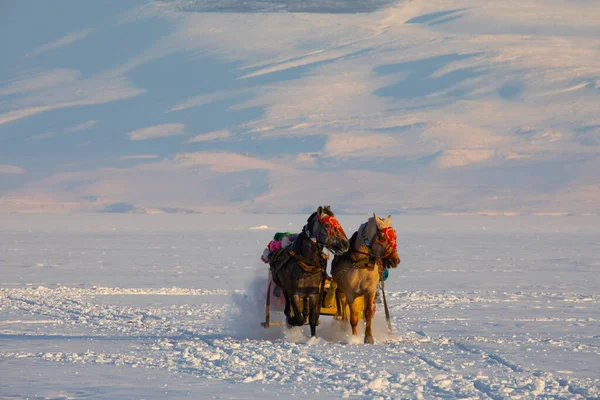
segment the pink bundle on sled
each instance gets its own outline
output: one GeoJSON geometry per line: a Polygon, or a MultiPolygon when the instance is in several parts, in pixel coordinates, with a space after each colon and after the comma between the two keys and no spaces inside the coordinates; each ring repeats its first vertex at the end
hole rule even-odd
{"type": "Polygon", "coordinates": [[[274,235],[273,241],[272,239],[263,252],[261,259],[264,263],[268,263],[273,253],[283,248],[289,247],[297,236],[297,234],[293,234],[290,232],[279,232],[274,235]]]}

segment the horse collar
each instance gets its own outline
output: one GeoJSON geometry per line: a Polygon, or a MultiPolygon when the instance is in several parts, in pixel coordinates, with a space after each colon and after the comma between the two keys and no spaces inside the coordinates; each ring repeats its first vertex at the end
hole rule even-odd
{"type": "Polygon", "coordinates": [[[366,236],[366,223],[363,223],[361,226],[362,234],[362,238],[365,245],[369,248],[371,248],[371,244],[369,240],[366,236]]]}
{"type": "Polygon", "coordinates": [[[308,227],[308,224],[306,224],[303,229],[303,230],[309,239],[310,238],[315,244],[317,241],[314,235],[313,235],[308,227]]]}

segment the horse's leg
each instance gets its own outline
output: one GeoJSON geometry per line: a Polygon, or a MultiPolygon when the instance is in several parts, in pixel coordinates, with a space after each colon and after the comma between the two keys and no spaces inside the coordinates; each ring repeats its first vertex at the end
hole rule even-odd
{"type": "Polygon", "coordinates": [[[342,321],[347,322],[348,320],[347,309],[346,311],[347,305],[347,301],[346,294],[341,291],[338,289],[336,289],[336,298],[338,302],[338,313],[340,316],[342,321]]]}
{"type": "Polygon", "coordinates": [[[291,306],[293,310],[294,314],[294,318],[290,320],[293,321],[292,325],[297,326],[302,326],[303,324],[303,316],[299,306],[298,307],[298,302],[302,300],[302,299],[299,295],[295,294],[291,296],[291,306]]]}
{"type": "Polygon", "coordinates": [[[364,310],[366,326],[365,330],[365,334],[364,343],[367,344],[374,344],[374,339],[372,333],[372,329],[371,324],[372,326],[373,312],[373,306],[376,290],[371,291],[373,292],[367,293],[364,297],[364,310]]]}
{"type": "Polygon", "coordinates": [[[292,325],[294,325],[291,322],[291,316],[290,309],[291,299],[289,295],[288,295],[286,291],[284,291],[285,303],[284,313],[286,317],[286,323],[291,326],[292,325]]]}
{"type": "Polygon", "coordinates": [[[340,297],[340,291],[336,289],[335,290],[336,310],[336,315],[333,317],[337,320],[342,320],[343,315],[342,312],[342,307],[340,297]]]}
{"type": "Polygon", "coordinates": [[[306,325],[310,323],[309,318],[311,305],[310,302],[310,298],[306,297],[303,300],[303,317],[304,317],[303,321],[303,325],[306,325]]]}
{"type": "Polygon", "coordinates": [[[340,320],[342,319],[342,308],[340,296],[341,296],[341,292],[336,287],[335,292],[336,310],[336,314],[334,317],[335,319],[340,320]]]}
{"type": "Polygon", "coordinates": [[[316,328],[318,321],[320,313],[320,305],[318,300],[319,296],[313,295],[309,297],[310,309],[310,320],[309,320],[311,332],[311,336],[314,337],[316,336],[316,328]]]}
{"type": "Polygon", "coordinates": [[[358,335],[357,327],[359,320],[359,314],[360,310],[359,306],[359,302],[356,302],[354,298],[349,299],[350,309],[350,322],[352,329],[352,334],[354,335],[358,335]]]}

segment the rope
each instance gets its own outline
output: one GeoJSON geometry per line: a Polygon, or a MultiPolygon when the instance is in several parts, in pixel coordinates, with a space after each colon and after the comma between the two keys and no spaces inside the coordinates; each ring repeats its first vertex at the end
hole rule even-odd
{"type": "MultiPolygon", "coordinates": [[[[318,305],[317,309],[319,314],[322,306],[323,305],[324,289],[326,278],[327,273],[326,272],[327,268],[327,264],[325,261],[324,265],[321,270],[322,275],[321,278],[321,283],[320,287],[318,305]]],[[[329,249],[328,252],[329,254],[329,249]]]]}
{"type": "Polygon", "coordinates": [[[389,333],[393,331],[391,321],[390,315],[388,307],[384,289],[384,282],[381,278],[381,275],[380,277],[381,287],[383,300],[384,304],[385,315],[388,329],[389,333]]]}
{"type": "Polygon", "coordinates": [[[261,325],[267,329],[270,325],[270,306],[271,286],[273,282],[270,278],[269,282],[266,299],[265,320],[263,324],[261,325]]]}

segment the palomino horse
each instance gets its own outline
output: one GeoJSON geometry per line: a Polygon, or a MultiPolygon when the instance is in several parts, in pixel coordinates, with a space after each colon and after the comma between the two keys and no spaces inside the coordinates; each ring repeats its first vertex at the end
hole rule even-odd
{"type": "Polygon", "coordinates": [[[326,274],[327,258],[323,253],[324,246],[336,254],[342,254],[349,250],[349,242],[346,235],[330,207],[321,207],[307,219],[307,223],[292,244],[271,259],[270,266],[273,280],[283,291],[286,303],[284,312],[286,316],[287,324],[293,326],[301,326],[309,322],[311,330],[311,336],[316,336],[316,326],[319,319],[324,281],[326,274]],[[290,312],[290,306],[293,310],[293,318],[290,312]]]}
{"type": "Polygon", "coordinates": [[[346,304],[350,305],[350,321],[353,335],[357,335],[357,327],[359,318],[360,306],[359,302],[354,301],[359,297],[364,296],[364,314],[366,325],[364,343],[374,343],[371,326],[374,310],[373,303],[380,278],[385,268],[395,268],[401,262],[397,252],[396,233],[391,225],[392,221],[391,215],[384,219],[380,219],[373,213],[373,217],[359,227],[358,231],[351,238],[349,252],[340,256],[336,255],[332,263],[331,271],[333,279],[337,286],[336,295],[338,302],[338,314],[343,321],[347,321],[346,304]]]}

